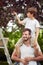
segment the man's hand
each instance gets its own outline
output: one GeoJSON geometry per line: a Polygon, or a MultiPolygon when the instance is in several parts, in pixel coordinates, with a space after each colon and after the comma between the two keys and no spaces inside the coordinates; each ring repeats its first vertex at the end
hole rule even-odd
{"type": "Polygon", "coordinates": [[[26,57],[25,60],[26,61],[28,62],[33,60],[33,57],[26,57]]]}
{"type": "Polygon", "coordinates": [[[21,62],[25,65],[29,64],[28,63],[26,60],[22,59],[21,58],[21,62]]]}

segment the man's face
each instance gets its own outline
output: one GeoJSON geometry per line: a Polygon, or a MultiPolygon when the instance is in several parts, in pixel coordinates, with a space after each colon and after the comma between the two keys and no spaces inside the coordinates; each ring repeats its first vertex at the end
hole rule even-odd
{"type": "Polygon", "coordinates": [[[30,39],[31,35],[30,36],[29,31],[25,31],[24,33],[23,31],[22,37],[23,41],[28,41],[26,40],[30,39]]]}

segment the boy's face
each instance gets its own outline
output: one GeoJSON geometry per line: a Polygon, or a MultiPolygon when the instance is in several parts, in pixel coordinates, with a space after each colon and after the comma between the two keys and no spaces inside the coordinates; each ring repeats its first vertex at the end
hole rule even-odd
{"type": "Polygon", "coordinates": [[[27,12],[27,17],[32,18],[30,17],[34,17],[32,16],[34,15],[29,12],[27,12]]]}
{"type": "Polygon", "coordinates": [[[29,31],[25,31],[25,33],[24,31],[22,35],[23,41],[28,41],[26,40],[30,39],[31,35],[30,36],[29,31]]]}

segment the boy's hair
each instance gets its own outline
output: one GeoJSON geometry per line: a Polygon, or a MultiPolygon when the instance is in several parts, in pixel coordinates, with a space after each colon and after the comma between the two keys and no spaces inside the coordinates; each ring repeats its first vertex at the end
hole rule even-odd
{"type": "Polygon", "coordinates": [[[22,32],[28,31],[30,36],[31,34],[31,30],[27,28],[26,28],[22,30],[24,31],[22,32]]]}
{"type": "Polygon", "coordinates": [[[34,17],[37,12],[37,8],[33,7],[29,7],[28,9],[27,7],[27,14],[29,11],[32,15],[33,14],[34,17]]]}

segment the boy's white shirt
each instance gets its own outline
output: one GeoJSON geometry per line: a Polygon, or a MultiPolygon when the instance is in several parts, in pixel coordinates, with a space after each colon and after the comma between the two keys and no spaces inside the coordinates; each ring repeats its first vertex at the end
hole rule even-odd
{"type": "Polygon", "coordinates": [[[33,20],[29,18],[25,18],[23,21],[23,26],[24,24],[25,28],[29,28],[30,29],[32,33],[31,32],[32,37],[35,37],[36,27],[40,27],[40,25],[37,19],[33,19],[33,20]]]}
{"type": "MultiPolygon", "coordinates": [[[[21,58],[23,59],[27,57],[35,57],[34,52],[34,50],[31,46],[27,47],[24,43],[20,48],[21,58]]],[[[30,65],[37,65],[37,62],[35,61],[31,61],[27,64],[30,65]]],[[[22,65],[24,64],[20,62],[20,65],[22,65]]]]}

